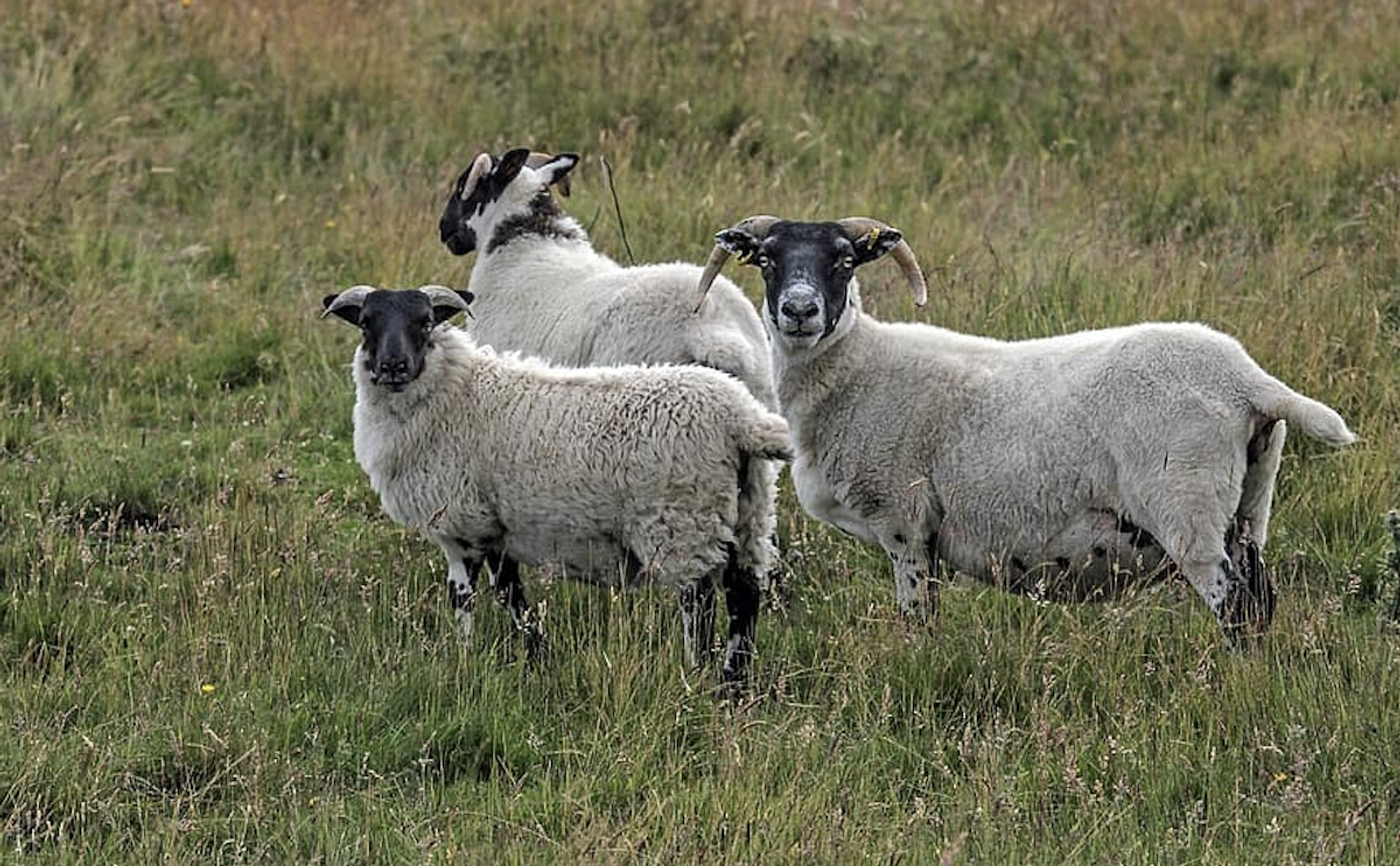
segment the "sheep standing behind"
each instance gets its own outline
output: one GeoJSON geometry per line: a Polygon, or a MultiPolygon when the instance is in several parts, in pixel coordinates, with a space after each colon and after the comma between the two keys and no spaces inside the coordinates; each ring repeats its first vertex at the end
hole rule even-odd
{"type": "Polygon", "coordinates": [[[1335,410],[1295,392],[1262,370],[1234,339],[1198,324],[1144,324],[1013,343],[972,336],[928,325],[882,323],[862,312],[855,269],[892,252],[921,304],[926,296],[925,281],[899,231],[869,218],[803,224],[760,215],[720,232],[699,292],[732,254],[760,269],[766,286],[763,320],[772,335],[777,391],[794,443],[793,480],[800,502],[811,515],[883,547],[894,563],[897,597],[906,614],[937,601],[929,575],[939,557],[961,571],[1011,590],[1059,600],[1103,598],[1166,567],[1179,570],[1208,604],[1229,641],[1267,629],[1276,597],[1261,561],[1287,424],[1336,447],[1355,439],[1335,410]]]}
{"type": "Polygon", "coordinates": [[[520,588],[516,562],[553,570],[565,577],[610,585],[653,581],[672,588],[680,595],[688,663],[695,664],[711,649],[714,577],[722,577],[730,624],[724,667],[726,681],[742,682],[753,647],[760,575],[771,565],[762,462],[787,457],[787,424],[758,404],[736,380],[712,370],[678,366],[566,369],[481,347],[445,320],[466,309],[469,296],[436,286],[404,292],[358,286],[324,299],[325,310],[360,328],[364,338],[354,355],[354,451],[391,520],[420,530],[447,555],[449,598],[466,642],[471,640],[476,578],[483,564],[490,566],[493,588],[533,647],[542,635],[520,588]]]}
{"type": "Polygon", "coordinates": [[[594,248],[582,226],[560,208],[549,189],[553,185],[567,195],[568,176],[580,159],[576,154],[544,155],[519,148],[500,156],[479,153],[454,185],[438,224],[441,241],[455,256],[477,252],[469,287],[474,297],[469,330],[478,343],[577,367],[625,364],[697,364],[725,371],[742,381],[763,405],[776,409],[767,338],[754,306],[730,280],[716,280],[701,310],[694,309],[693,290],[702,268],[685,262],[624,267],[594,248]]]}

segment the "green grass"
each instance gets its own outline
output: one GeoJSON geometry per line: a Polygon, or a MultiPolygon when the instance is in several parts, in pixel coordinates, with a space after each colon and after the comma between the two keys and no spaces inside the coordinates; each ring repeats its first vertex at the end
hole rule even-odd
{"type": "Polygon", "coordinates": [[[1400,16],[1390,3],[1059,3],[578,2],[333,4],[0,2],[0,526],[0,862],[609,863],[1388,863],[1400,861],[1400,633],[1386,617],[1396,593],[1386,521],[1400,481],[1400,16]],[[716,230],[756,211],[813,219],[869,214],[902,228],[931,278],[931,304],[916,311],[891,266],[868,269],[865,294],[875,313],[1012,339],[1152,319],[1197,319],[1235,334],[1271,372],[1341,410],[1363,441],[1340,454],[1295,437],[1288,444],[1268,555],[1282,598],[1272,634],[1251,653],[1227,654],[1205,606],[1180,584],[1099,606],[1049,607],[961,583],[946,587],[937,624],[909,629],[897,619],[885,556],[807,519],[785,490],[781,524],[794,591],[787,610],[761,620],[755,694],[737,706],[714,697],[715,674],[684,671],[674,602],[659,591],[620,596],[571,585],[528,585],[547,602],[554,655],[529,667],[502,611],[484,608],[473,655],[456,647],[435,549],[385,520],[351,452],[350,331],[317,318],[320,297],[355,283],[463,285],[470,266],[439,246],[435,223],[449,183],[476,152],[521,144],[584,153],[569,206],[608,253],[626,257],[598,158],[610,161],[637,259],[700,261],[716,230]]]}

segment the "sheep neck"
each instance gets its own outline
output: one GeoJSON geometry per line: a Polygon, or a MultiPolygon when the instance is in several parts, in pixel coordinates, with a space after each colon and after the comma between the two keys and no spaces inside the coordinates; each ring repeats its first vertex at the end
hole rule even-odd
{"type": "Polygon", "coordinates": [[[491,230],[490,238],[484,250],[487,255],[497,252],[515,242],[541,239],[552,242],[559,241],[588,242],[588,236],[580,224],[561,209],[547,191],[542,191],[530,202],[526,211],[505,217],[491,230]]]}
{"type": "Polygon", "coordinates": [[[870,332],[878,323],[860,310],[859,305],[851,304],[834,332],[815,346],[793,350],[783,347],[775,334],[772,341],[772,355],[775,384],[782,413],[791,426],[795,438],[800,436],[807,420],[820,415],[820,408],[832,394],[846,391],[854,385],[866,363],[865,358],[875,347],[876,336],[870,332]]]}

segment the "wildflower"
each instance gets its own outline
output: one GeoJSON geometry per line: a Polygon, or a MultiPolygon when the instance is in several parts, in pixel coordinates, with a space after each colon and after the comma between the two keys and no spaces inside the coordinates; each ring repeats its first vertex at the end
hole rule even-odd
{"type": "Polygon", "coordinates": [[[205,683],[201,685],[201,691],[205,694],[209,694],[214,692],[216,688],[214,684],[210,683],[205,683]]]}

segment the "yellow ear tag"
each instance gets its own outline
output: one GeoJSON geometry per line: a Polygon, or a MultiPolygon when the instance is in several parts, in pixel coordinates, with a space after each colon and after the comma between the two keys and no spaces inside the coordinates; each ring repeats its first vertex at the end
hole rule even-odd
{"type": "Polygon", "coordinates": [[[745,251],[740,253],[736,260],[739,265],[747,265],[753,256],[753,251],[745,251]]]}
{"type": "Polygon", "coordinates": [[[867,237],[866,244],[866,249],[873,249],[877,239],[881,231],[878,227],[873,227],[867,237]]]}

